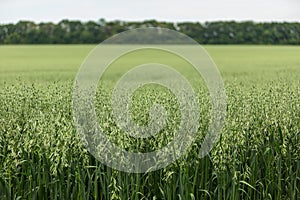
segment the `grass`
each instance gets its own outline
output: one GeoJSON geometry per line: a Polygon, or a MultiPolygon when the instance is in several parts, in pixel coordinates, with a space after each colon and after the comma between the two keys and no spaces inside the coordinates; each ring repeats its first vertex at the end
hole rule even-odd
{"type": "MultiPolygon", "coordinates": [[[[74,128],[71,104],[74,78],[84,58],[93,47],[80,45],[50,46],[0,46],[0,199],[297,199],[300,195],[299,187],[300,183],[300,59],[300,47],[294,46],[205,46],[219,68],[225,84],[227,96],[227,118],[220,141],[210,154],[202,159],[198,158],[201,136],[207,131],[209,108],[205,89],[195,86],[201,104],[199,109],[202,117],[197,139],[187,154],[173,164],[164,169],[144,174],[131,174],[114,170],[102,164],[89,154],[74,128]]],[[[138,148],[142,151],[147,150],[152,143],[125,138],[116,137],[120,132],[109,114],[110,108],[104,106],[110,99],[110,89],[123,71],[111,68],[103,78],[104,86],[100,90],[96,104],[99,121],[106,133],[115,138],[114,142],[129,148],[138,148]]],[[[169,137],[173,130],[177,120],[176,109],[167,106],[174,105],[172,97],[167,101],[158,92],[154,94],[153,88],[145,87],[135,94],[132,104],[132,111],[135,121],[140,124],[146,124],[148,119],[149,99],[163,104],[172,114],[163,133],[169,137]]],[[[183,70],[188,79],[193,77],[193,73],[183,70]]],[[[156,138],[159,147],[162,138],[156,138]]]]}

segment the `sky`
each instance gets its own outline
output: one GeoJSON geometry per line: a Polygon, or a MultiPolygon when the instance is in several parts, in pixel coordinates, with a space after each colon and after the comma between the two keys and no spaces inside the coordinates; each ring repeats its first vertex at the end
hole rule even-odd
{"type": "Polygon", "coordinates": [[[10,23],[14,23],[20,20],[28,20],[38,22],[58,22],[63,19],[87,21],[91,20],[96,21],[102,18],[107,20],[140,21],[152,19],[161,21],[180,22],[187,21],[200,22],[222,20],[230,20],[243,21],[250,20],[260,22],[279,21],[300,22],[300,0],[146,0],[55,0],[0,0],[0,24],[10,23]]]}

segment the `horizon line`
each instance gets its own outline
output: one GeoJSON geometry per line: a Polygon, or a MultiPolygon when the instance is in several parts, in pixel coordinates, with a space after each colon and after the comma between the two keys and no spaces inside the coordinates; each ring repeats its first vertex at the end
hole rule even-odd
{"type": "Polygon", "coordinates": [[[203,20],[163,20],[150,18],[137,20],[129,19],[107,19],[103,18],[93,19],[85,19],[67,18],[63,18],[59,20],[39,20],[27,19],[23,18],[25,19],[19,19],[14,21],[6,22],[0,22],[1,25],[10,24],[15,24],[19,22],[24,21],[32,22],[40,24],[41,23],[53,23],[55,24],[65,20],[72,21],[79,21],[83,23],[90,22],[90,21],[95,22],[97,22],[101,20],[105,20],[105,22],[114,22],[118,21],[123,22],[142,22],[153,21],[171,23],[175,24],[182,23],[202,23],[200,24],[215,22],[234,22],[241,23],[245,22],[262,23],[300,23],[300,20],[263,20],[243,19],[238,20],[236,19],[223,19],[203,20]]]}

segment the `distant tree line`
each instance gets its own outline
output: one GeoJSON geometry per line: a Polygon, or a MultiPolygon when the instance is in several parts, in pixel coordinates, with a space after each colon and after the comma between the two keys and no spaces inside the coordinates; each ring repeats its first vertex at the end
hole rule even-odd
{"type": "Polygon", "coordinates": [[[300,45],[300,23],[289,23],[285,22],[279,23],[257,23],[250,21],[241,22],[229,21],[225,22],[221,21],[201,23],[195,22],[186,22],[178,23],[162,22],[151,20],[140,22],[110,21],[101,20],[84,22],[78,21],[63,20],[56,24],[51,22],[47,23],[36,23],[29,21],[20,21],[15,24],[6,24],[0,25],[0,44],[87,44],[99,43],[113,35],[129,29],[145,27],[161,27],[179,31],[189,36],[201,44],[283,44],[300,45]]]}

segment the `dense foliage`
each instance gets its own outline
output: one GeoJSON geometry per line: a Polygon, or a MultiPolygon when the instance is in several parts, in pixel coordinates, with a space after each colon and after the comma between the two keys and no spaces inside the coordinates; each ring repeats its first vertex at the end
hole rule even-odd
{"type": "Polygon", "coordinates": [[[50,22],[37,24],[29,21],[21,21],[15,24],[6,24],[0,25],[0,44],[77,44],[88,43],[93,44],[98,43],[115,34],[129,29],[143,27],[163,27],[179,31],[186,34],[202,44],[294,44],[300,44],[300,23],[256,23],[251,21],[239,22],[230,21],[226,22],[219,21],[219,22],[194,23],[190,22],[179,23],[161,22],[150,20],[142,22],[107,21],[101,19],[98,21],[90,21],[86,22],[63,20],[56,24],[50,22]]]}
{"type": "MultiPolygon", "coordinates": [[[[107,167],[98,161],[87,151],[75,130],[71,108],[74,73],[84,56],[93,46],[61,46],[0,46],[0,68],[6,76],[0,76],[0,134],[0,199],[171,199],[298,199],[300,195],[299,187],[300,183],[300,102],[299,98],[300,72],[299,47],[212,46],[207,48],[220,68],[226,88],[228,108],[228,113],[221,139],[208,156],[199,159],[200,138],[197,138],[188,153],[179,160],[165,168],[151,173],[137,174],[124,173],[107,167]],[[21,76],[21,80],[14,79],[21,76]]],[[[107,87],[103,87],[101,95],[96,101],[99,117],[105,132],[115,136],[116,143],[123,142],[123,138],[117,137],[118,130],[110,116],[105,114],[110,110],[102,105],[111,98],[109,94],[113,81],[119,78],[120,71],[112,70],[107,76],[107,87]]],[[[144,123],[147,118],[147,107],[157,99],[173,110],[172,99],[142,88],[132,103],[133,115],[137,116],[137,122],[144,123]]],[[[199,86],[195,88],[199,96],[201,117],[200,135],[207,131],[209,105],[206,98],[207,94],[199,86]]],[[[175,111],[169,118],[176,121],[175,111]]],[[[194,73],[189,73],[187,77],[190,81],[194,73]]]]}

